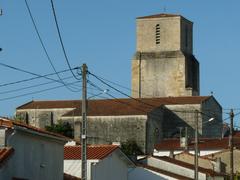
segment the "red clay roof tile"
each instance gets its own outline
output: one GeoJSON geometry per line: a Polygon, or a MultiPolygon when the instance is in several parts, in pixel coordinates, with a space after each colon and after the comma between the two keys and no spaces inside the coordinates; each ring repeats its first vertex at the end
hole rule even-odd
{"type": "MultiPolygon", "coordinates": [[[[102,159],[109,155],[110,154],[117,149],[118,149],[118,146],[114,145],[92,145],[87,147],[87,159],[102,159]]],[[[67,160],[77,160],[81,159],[81,146],[65,146],[64,149],[64,159],[67,160]]]]}
{"type": "MultiPolygon", "coordinates": [[[[199,150],[207,150],[214,149],[212,150],[219,149],[225,149],[229,148],[229,138],[226,137],[221,139],[213,138],[204,138],[199,140],[199,150]]],[[[184,150],[184,148],[181,148],[179,139],[167,139],[165,140],[164,140],[160,143],[155,145],[155,149],[160,151],[169,150],[184,150]]],[[[240,138],[238,137],[234,137],[234,146],[236,147],[240,147],[240,138]]],[[[190,150],[193,149],[194,149],[194,141],[190,142],[188,146],[190,150]]]]}
{"type": "Polygon", "coordinates": [[[168,171],[162,170],[162,169],[147,165],[143,164],[138,164],[137,166],[145,168],[150,170],[153,171],[169,176],[177,179],[186,180],[192,180],[194,179],[190,178],[176,174],[168,171]]]}
{"type": "Polygon", "coordinates": [[[0,168],[4,162],[11,156],[14,151],[14,149],[10,147],[3,147],[5,148],[0,148],[0,168]]]}
{"type": "Polygon", "coordinates": [[[64,139],[65,140],[70,139],[60,134],[50,132],[36,127],[19,122],[5,118],[0,117],[0,127],[13,128],[14,128],[14,126],[24,127],[24,128],[34,131],[45,134],[53,136],[64,139]]]}
{"type": "MultiPolygon", "coordinates": [[[[165,156],[159,157],[154,156],[154,158],[169,162],[180,166],[185,167],[190,169],[195,170],[195,166],[191,164],[178,160],[165,156]]],[[[205,173],[211,176],[224,176],[226,175],[222,173],[218,173],[210,169],[202,168],[203,167],[198,167],[199,172],[205,173]]]]}
{"type": "Polygon", "coordinates": [[[68,174],[64,173],[64,180],[80,180],[82,179],[68,174]]]}
{"type": "MultiPolygon", "coordinates": [[[[188,104],[200,104],[212,96],[185,96],[183,97],[173,97],[151,98],[125,99],[111,99],[89,100],[88,103],[88,115],[93,116],[100,116],[123,115],[145,115],[154,109],[162,106],[163,105],[173,105],[177,104],[181,105],[188,104]]],[[[81,100],[67,100],[65,101],[32,101],[21,106],[17,108],[17,110],[32,109],[41,109],[62,108],[73,108],[73,110],[65,114],[64,116],[81,116],[81,100]]]]}

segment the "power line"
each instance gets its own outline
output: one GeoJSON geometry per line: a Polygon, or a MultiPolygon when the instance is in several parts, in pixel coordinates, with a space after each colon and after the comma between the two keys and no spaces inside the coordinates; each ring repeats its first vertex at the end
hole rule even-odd
{"type": "MultiPolygon", "coordinates": [[[[131,105],[132,104],[130,104],[126,102],[122,101],[119,99],[115,97],[109,93],[105,93],[110,97],[113,98],[116,102],[129,106],[130,106],[135,109],[139,111],[143,112],[147,114],[148,112],[148,111],[141,109],[131,105]]],[[[102,92],[104,91],[104,90],[100,88],[100,87],[96,85],[89,80],[88,79],[88,83],[92,86],[98,89],[102,92]]],[[[156,117],[160,117],[156,115],[155,115],[156,117]]],[[[154,114],[153,112],[152,115],[154,115],[154,114]]]]}
{"type": "MultiPolygon", "coordinates": [[[[24,87],[11,90],[5,91],[0,92],[0,94],[7,94],[20,91],[32,88],[34,88],[45,85],[49,84],[56,83],[55,81],[51,81],[49,82],[38,84],[33,85],[24,87]]],[[[74,77],[72,76],[68,76],[70,77],[63,78],[63,80],[70,79],[74,77]]]]}
{"type": "MultiPolygon", "coordinates": [[[[0,84],[0,87],[2,87],[16,84],[26,82],[37,79],[42,78],[53,75],[55,75],[55,73],[51,73],[49,74],[48,74],[40,76],[30,78],[21,80],[8,83],[2,84],[0,84]]],[[[66,70],[58,71],[58,73],[62,73],[70,71],[69,69],[66,70]]],[[[5,64],[4,63],[4,67],[7,67],[5,65],[7,64],[5,64]]],[[[0,65],[2,65],[3,67],[3,64],[0,63],[0,65]]],[[[76,69],[78,68],[74,68],[72,69],[76,69]]]]}
{"type": "MultiPolygon", "coordinates": [[[[50,80],[57,82],[62,84],[62,82],[58,80],[52,78],[48,78],[47,76],[40,75],[29,71],[25,70],[15,67],[2,63],[0,63],[1,66],[7,67],[11,69],[15,70],[29,74],[39,77],[40,77],[50,80]]],[[[76,90],[72,91],[75,92],[79,92],[79,90],[74,91],[76,90]]],[[[64,85],[65,87],[65,84],[64,85]]]]}
{"type": "MultiPolygon", "coordinates": [[[[110,85],[105,82],[106,81],[117,86],[128,90],[131,91],[131,89],[117,83],[112,81],[108,80],[105,78],[95,75],[94,76],[93,74],[89,72],[89,74],[93,75],[93,76],[103,83],[109,87],[111,86],[111,88],[112,88],[116,91],[130,98],[134,99],[138,101],[142,101],[141,100],[134,98],[130,96],[116,88],[114,88],[114,87],[110,85]]],[[[220,113],[220,112],[222,113],[224,112],[218,111],[214,111],[210,109],[204,109],[204,111],[220,113]]],[[[140,91],[134,90],[133,90],[134,92],[138,92],[140,91]]],[[[147,96],[152,97],[152,96],[144,94],[147,96]]],[[[176,110],[175,110],[175,112],[180,112],[176,110]]],[[[194,109],[193,111],[190,112],[193,113],[194,113],[194,109]]],[[[146,103],[151,106],[153,105],[146,103]]],[[[165,101],[167,101],[166,98],[165,101]]],[[[144,101],[143,103],[145,103],[144,101]]],[[[178,104],[177,102],[176,104],[178,104]]]]}
{"type": "Polygon", "coordinates": [[[88,73],[97,79],[104,84],[118,92],[124,95],[125,96],[126,96],[134,100],[149,106],[152,107],[156,107],[152,105],[144,102],[138,99],[132,97],[125,93],[110,85],[97,76],[93,74],[90,72],[88,72],[88,73]]]}
{"type": "Polygon", "coordinates": [[[57,72],[57,71],[52,61],[46,48],[41,37],[35,21],[32,14],[31,10],[28,4],[27,0],[25,0],[25,3],[29,14],[33,25],[39,40],[42,47],[49,62],[52,68],[56,74],[58,78],[62,83],[62,85],[63,83],[68,90],[69,88],[69,90],[74,92],[74,90],[73,90],[65,84],[65,83],[57,72]]]}
{"type": "MultiPolygon", "coordinates": [[[[52,0],[51,1],[51,6],[54,18],[55,24],[57,29],[58,35],[60,42],[64,55],[66,61],[69,68],[70,70],[71,68],[71,66],[66,53],[62,38],[59,27],[56,15],[54,4],[52,0]]],[[[71,71],[72,75],[76,78],[74,79],[80,80],[75,74],[71,71]]]]}
{"type": "MultiPolygon", "coordinates": [[[[99,96],[99,94],[95,95],[97,94],[92,94],[93,96],[97,96],[101,98],[106,98],[104,99],[112,100],[121,104],[126,105],[130,107],[132,107],[132,108],[144,113],[144,114],[148,114],[149,112],[148,110],[144,109],[143,108],[145,107],[140,108],[140,107],[133,106],[133,105],[127,102],[123,101],[122,100],[122,99],[117,98],[109,93],[106,93],[108,96],[112,98],[112,99],[107,98],[102,96],[99,96]]],[[[88,83],[92,86],[99,90],[101,92],[105,91],[104,90],[89,80],[88,79],[88,83]]],[[[154,118],[159,118],[159,114],[158,114],[153,111],[151,112],[151,116],[156,117],[154,118]]],[[[179,112],[190,113],[194,113],[194,111],[177,111],[179,112]]],[[[162,109],[164,110],[168,110],[172,111],[172,110],[165,108],[162,109]]],[[[205,115],[205,113],[199,112],[200,113],[204,115],[205,115]]],[[[158,107],[153,106],[156,108],[158,107]]],[[[209,117],[208,115],[207,117],[209,117]]]]}
{"type": "MultiPolygon", "coordinates": [[[[62,85],[58,86],[46,89],[36,91],[32,92],[19,95],[10,97],[2,98],[1,97],[0,101],[3,101],[13,99],[22,97],[34,94],[36,94],[44,92],[51,90],[57,89],[65,86],[66,85],[64,85],[62,85]]],[[[76,82],[68,83],[67,85],[71,85],[81,82],[79,81],[74,81],[76,82]]]]}

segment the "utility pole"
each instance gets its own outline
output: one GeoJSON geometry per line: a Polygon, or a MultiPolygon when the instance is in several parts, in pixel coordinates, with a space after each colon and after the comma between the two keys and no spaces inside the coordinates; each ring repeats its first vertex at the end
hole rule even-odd
{"type": "Polygon", "coordinates": [[[199,114],[198,110],[195,110],[194,114],[195,116],[195,157],[194,155],[195,159],[194,160],[195,170],[194,172],[195,180],[198,180],[198,112],[199,114]]]}
{"type": "Polygon", "coordinates": [[[231,109],[230,114],[230,133],[229,138],[230,154],[230,180],[234,180],[234,172],[233,157],[233,122],[234,114],[233,109],[231,109]]]}
{"type": "Polygon", "coordinates": [[[87,180],[87,81],[86,77],[87,71],[87,65],[85,64],[83,64],[81,69],[82,71],[82,118],[81,135],[81,157],[82,161],[81,168],[81,179],[83,180],[87,180]]]}

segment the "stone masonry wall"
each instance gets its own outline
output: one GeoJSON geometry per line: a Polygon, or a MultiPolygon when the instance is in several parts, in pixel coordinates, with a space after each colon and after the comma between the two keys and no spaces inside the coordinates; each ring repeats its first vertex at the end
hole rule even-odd
{"type": "Polygon", "coordinates": [[[194,95],[193,89],[186,88],[186,67],[187,65],[185,59],[186,57],[180,52],[171,52],[164,56],[162,56],[163,53],[150,53],[137,54],[132,62],[132,97],[139,97],[139,90],[141,93],[141,97],[157,97],[180,96],[190,96],[194,95]]]}
{"type": "MultiPolygon", "coordinates": [[[[146,132],[147,116],[141,115],[139,116],[110,116],[88,117],[88,125],[87,129],[88,137],[88,143],[91,144],[112,144],[113,142],[124,143],[128,141],[126,140],[132,140],[136,142],[143,152],[146,152],[146,132]]],[[[75,116],[74,137],[76,140],[80,140],[80,117],[76,118],[75,116]]],[[[67,118],[63,119],[67,121],[67,118]]]]}

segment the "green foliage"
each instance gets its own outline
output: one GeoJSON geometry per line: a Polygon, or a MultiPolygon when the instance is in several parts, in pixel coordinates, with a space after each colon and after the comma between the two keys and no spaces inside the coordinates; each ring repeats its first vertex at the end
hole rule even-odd
{"type": "Polygon", "coordinates": [[[143,154],[141,150],[135,141],[131,140],[126,141],[128,142],[122,144],[121,149],[126,155],[130,156],[134,156],[141,155],[143,154]]]}
{"type": "Polygon", "coordinates": [[[61,134],[67,137],[72,138],[73,138],[73,129],[70,124],[71,123],[59,121],[58,124],[54,124],[51,126],[47,126],[44,128],[48,131],[61,134]]]}

